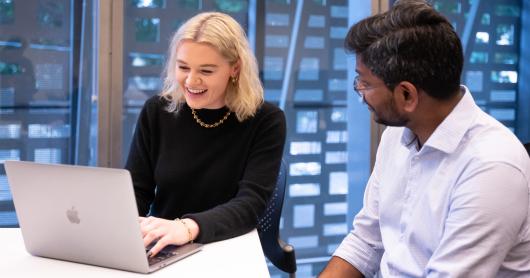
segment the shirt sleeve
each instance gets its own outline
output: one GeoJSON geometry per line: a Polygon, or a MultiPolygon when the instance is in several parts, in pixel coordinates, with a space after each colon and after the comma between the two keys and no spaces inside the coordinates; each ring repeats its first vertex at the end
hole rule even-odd
{"type": "Polygon", "coordinates": [[[195,220],[201,228],[196,241],[204,243],[221,240],[237,236],[245,233],[256,227],[258,218],[265,210],[266,204],[274,189],[283,153],[286,132],[285,117],[283,111],[276,109],[265,116],[258,122],[257,132],[254,138],[242,179],[238,183],[238,190],[235,197],[229,201],[204,212],[189,214],[182,216],[195,220]]]}
{"type": "Polygon", "coordinates": [[[516,168],[508,164],[500,162],[490,162],[479,166],[469,171],[470,173],[460,178],[460,182],[454,190],[448,214],[440,243],[434,252],[425,269],[425,276],[430,277],[495,277],[511,247],[520,240],[521,233],[529,207],[529,189],[524,175],[516,168]]]}
{"type": "MultiPolygon", "coordinates": [[[[353,266],[358,270],[366,277],[372,277],[376,275],[379,270],[380,264],[384,251],[379,225],[379,183],[378,174],[380,166],[381,157],[381,151],[378,151],[376,163],[368,182],[366,188],[363,201],[364,205],[360,212],[356,216],[353,222],[353,229],[345,238],[334,253],[333,255],[342,258],[353,266]]],[[[383,149],[383,144],[379,147],[383,149]]]]}
{"type": "Polygon", "coordinates": [[[131,144],[129,153],[125,168],[131,173],[134,189],[138,210],[140,216],[145,216],[149,213],[150,205],[154,198],[156,185],[153,174],[154,172],[154,157],[156,157],[156,150],[154,149],[153,136],[157,136],[151,132],[156,129],[152,128],[153,122],[150,118],[154,117],[157,107],[155,103],[156,99],[152,98],[145,103],[139,116],[131,144]]]}

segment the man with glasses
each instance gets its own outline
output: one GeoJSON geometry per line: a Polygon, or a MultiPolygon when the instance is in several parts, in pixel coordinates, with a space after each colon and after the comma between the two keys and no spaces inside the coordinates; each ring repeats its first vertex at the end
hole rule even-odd
{"type": "Polygon", "coordinates": [[[530,277],[530,229],[529,206],[530,160],[519,140],[505,127],[480,109],[467,88],[460,85],[463,57],[461,42],[449,21],[423,1],[401,0],[388,12],[369,17],[352,26],[347,35],[345,43],[347,49],[356,54],[356,73],[354,89],[372,112],[376,122],[387,125],[377,152],[376,162],[366,188],[363,208],[354,219],[352,231],[345,237],[320,277],[481,277],[530,277]]]}

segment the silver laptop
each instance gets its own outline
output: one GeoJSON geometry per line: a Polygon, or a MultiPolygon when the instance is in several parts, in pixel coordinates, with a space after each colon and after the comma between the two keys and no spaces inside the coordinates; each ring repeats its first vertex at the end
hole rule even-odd
{"type": "Polygon", "coordinates": [[[5,161],[5,167],[26,249],[32,255],[143,273],[149,273],[188,256],[200,250],[201,244],[193,243],[178,247],[171,246],[163,250],[159,256],[148,260],[142,238],[131,178],[128,170],[77,166],[40,164],[31,162],[5,161]]]}

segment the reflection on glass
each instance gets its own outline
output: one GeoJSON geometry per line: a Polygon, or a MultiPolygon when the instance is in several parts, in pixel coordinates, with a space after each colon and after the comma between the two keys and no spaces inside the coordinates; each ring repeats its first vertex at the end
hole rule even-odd
{"type": "Polygon", "coordinates": [[[36,148],[34,152],[34,161],[40,163],[45,163],[49,164],[50,163],[60,163],[61,161],[61,150],[56,148],[36,148]]]}
{"type": "Polygon", "coordinates": [[[135,21],[135,26],[136,28],[135,33],[136,41],[141,42],[159,42],[159,32],[160,18],[137,18],[135,21]]]}
{"type": "Polygon", "coordinates": [[[298,111],[296,115],[296,132],[299,133],[315,133],[317,132],[318,116],[318,112],[316,111],[298,111]]]}
{"type": "Polygon", "coordinates": [[[518,57],[517,53],[501,52],[497,52],[496,54],[495,52],[494,59],[495,63],[503,64],[507,64],[514,65],[518,63],[518,57]]]}
{"type": "MultiPolygon", "coordinates": [[[[287,241],[288,242],[292,245],[295,246],[296,250],[301,249],[305,249],[310,248],[317,247],[319,243],[318,236],[314,235],[310,235],[312,236],[297,236],[289,237],[287,241]]],[[[302,276],[299,269],[297,269],[297,276],[302,276]]]]}
{"type": "Polygon", "coordinates": [[[131,66],[135,67],[156,66],[160,66],[162,65],[164,60],[164,56],[160,54],[140,53],[134,52],[130,52],[129,56],[131,60],[131,66]]]}
{"type": "Polygon", "coordinates": [[[216,8],[220,11],[227,13],[237,13],[243,11],[247,9],[247,1],[239,0],[215,0],[216,8]]]}
{"type": "Polygon", "coordinates": [[[481,92],[483,89],[483,72],[481,71],[468,71],[465,73],[466,79],[465,77],[466,82],[465,83],[471,92],[481,92]]]}
{"type": "Polygon", "coordinates": [[[63,17],[66,15],[65,11],[65,7],[63,3],[60,3],[56,1],[43,1],[39,3],[38,13],[37,15],[38,21],[42,26],[58,28],[63,26],[63,22],[67,20],[63,17]]]}
{"type": "Polygon", "coordinates": [[[497,45],[513,45],[514,43],[514,25],[512,24],[499,24],[496,29],[497,37],[497,42],[496,40],[497,45]]]}
{"type": "Polygon", "coordinates": [[[346,122],[347,118],[347,109],[338,107],[339,108],[333,108],[331,115],[331,121],[334,122],[346,122]]]}
{"type": "Polygon", "coordinates": [[[306,204],[304,205],[295,205],[293,209],[293,227],[296,228],[303,228],[312,227],[314,226],[315,210],[315,205],[311,204],[306,204]]]}
{"type": "Polygon", "coordinates": [[[345,202],[338,202],[336,203],[328,203],[324,204],[324,215],[328,216],[335,215],[344,215],[348,212],[347,209],[347,203],[345,202]]]}
{"type": "Polygon", "coordinates": [[[469,62],[475,64],[480,63],[488,63],[488,54],[487,52],[473,51],[470,56],[469,60],[471,61],[469,62]]]}
{"type": "Polygon", "coordinates": [[[15,104],[14,89],[13,87],[9,87],[7,88],[0,88],[0,114],[11,114],[15,111],[14,110],[7,108],[9,107],[13,107],[15,104]]]}
{"type": "Polygon", "coordinates": [[[324,224],[323,230],[323,234],[326,236],[337,236],[346,234],[348,232],[346,223],[331,223],[329,224],[324,224]]]}
{"type": "Polygon", "coordinates": [[[265,38],[265,45],[266,47],[275,48],[287,48],[289,43],[289,37],[286,35],[266,35],[265,38]]]}
{"type": "Polygon", "coordinates": [[[292,163],[290,164],[289,173],[291,176],[297,176],[310,175],[308,176],[316,175],[320,175],[321,171],[321,167],[320,163],[316,162],[301,162],[297,163],[292,163]]]}
{"type": "Polygon", "coordinates": [[[202,0],[176,0],[177,2],[178,7],[181,8],[193,10],[198,10],[202,9],[202,0]]]}
{"type": "Polygon", "coordinates": [[[318,58],[303,57],[300,63],[298,75],[298,79],[301,80],[318,80],[319,78],[320,62],[318,58]]]}
{"type": "Polygon", "coordinates": [[[483,44],[487,44],[489,41],[489,33],[485,32],[477,32],[475,42],[478,43],[483,44]]]}
{"type": "Polygon", "coordinates": [[[20,74],[22,71],[22,67],[21,69],[20,65],[13,63],[8,63],[0,61],[0,75],[11,75],[20,74]]]}
{"type": "Polygon", "coordinates": [[[491,21],[491,17],[489,13],[484,13],[481,18],[481,24],[484,25],[490,25],[491,21]]]}
{"type": "Polygon", "coordinates": [[[490,94],[490,101],[495,102],[515,102],[516,100],[516,91],[514,90],[492,90],[490,94]]]}
{"type": "Polygon", "coordinates": [[[283,76],[284,63],[282,57],[277,57],[265,56],[264,59],[264,65],[263,69],[264,73],[264,79],[267,80],[282,80],[283,76]]]}
{"type": "Polygon", "coordinates": [[[300,197],[319,196],[320,194],[320,184],[316,183],[305,183],[301,184],[291,184],[289,187],[289,196],[292,197],[300,197]]]}
{"type": "Polygon", "coordinates": [[[497,83],[513,83],[513,84],[517,83],[518,74],[517,71],[492,71],[491,74],[491,81],[497,83]]]}
{"type": "Polygon", "coordinates": [[[161,77],[155,77],[137,76],[133,76],[128,79],[128,89],[146,91],[146,90],[151,91],[159,91],[161,88],[162,82],[160,78],[161,77]]]}
{"type": "Polygon", "coordinates": [[[461,3],[460,2],[452,1],[435,1],[433,7],[437,10],[442,13],[447,14],[460,14],[462,9],[461,3]]]}
{"type": "Polygon", "coordinates": [[[165,1],[163,0],[130,0],[132,5],[133,6],[139,8],[161,8],[165,6],[165,1]]]}
{"type": "Polygon", "coordinates": [[[314,28],[320,28],[325,27],[325,24],[326,20],[325,16],[319,15],[310,15],[309,18],[308,22],[308,26],[314,28]]]}
{"type": "Polygon", "coordinates": [[[266,19],[265,21],[268,26],[288,26],[289,24],[289,14],[283,13],[269,13],[267,14],[266,15],[266,19]]]}
{"type": "Polygon", "coordinates": [[[325,44],[324,38],[319,36],[307,36],[304,41],[304,47],[308,49],[323,49],[325,44]]]}
{"type": "Polygon", "coordinates": [[[326,143],[330,144],[337,143],[347,143],[348,135],[347,131],[341,130],[328,130],[326,133],[326,143]]]}
{"type": "Polygon", "coordinates": [[[20,160],[20,150],[16,149],[0,149],[0,164],[6,163],[4,162],[7,160],[20,160]]]}
{"type": "Polygon", "coordinates": [[[0,24],[8,24],[13,23],[14,19],[14,7],[13,0],[0,0],[0,24]]]}
{"type": "Polygon", "coordinates": [[[6,175],[0,175],[0,201],[8,201],[12,200],[12,196],[11,194],[6,175]]]}
{"type": "Polygon", "coordinates": [[[0,124],[0,139],[15,139],[20,138],[21,125],[19,124],[0,124]]]}
{"type": "Polygon", "coordinates": [[[293,155],[314,154],[320,154],[321,152],[321,142],[315,141],[311,142],[291,142],[290,145],[290,154],[293,155]]]}
{"type": "Polygon", "coordinates": [[[500,121],[513,121],[515,118],[515,110],[513,109],[497,108],[493,108],[495,109],[491,109],[488,111],[491,116],[500,121]]]}
{"type": "Polygon", "coordinates": [[[520,13],[520,9],[519,6],[512,5],[506,4],[500,4],[495,6],[495,14],[498,16],[504,16],[519,17],[520,13]]]}
{"type": "Polygon", "coordinates": [[[329,194],[332,195],[344,195],[348,193],[348,177],[347,172],[330,172],[329,177],[329,194]]]}
{"type": "Polygon", "coordinates": [[[297,89],[294,94],[294,101],[297,102],[320,102],[324,99],[324,94],[323,90],[319,89],[297,89]]]}
{"type": "Polygon", "coordinates": [[[325,163],[328,164],[343,164],[347,162],[347,152],[345,151],[330,151],[325,153],[325,163]]]}
{"type": "Polygon", "coordinates": [[[28,124],[28,137],[31,138],[68,138],[70,135],[70,125],[66,124],[59,124],[61,125],[53,124],[28,124]]]}

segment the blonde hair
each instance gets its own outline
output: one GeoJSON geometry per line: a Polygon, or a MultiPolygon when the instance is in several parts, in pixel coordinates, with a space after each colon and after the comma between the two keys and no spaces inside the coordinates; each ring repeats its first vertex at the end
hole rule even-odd
{"type": "Polygon", "coordinates": [[[184,94],[175,77],[177,54],[178,48],[183,40],[209,44],[215,48],[232,66],[240,60],[240,69],[235,83],[229,81],[226,89],[225,102],[230,111],[234,112],[240,122],[253,116],[263,102],[263,88],[258,76],[258,68],[256,59],[250,48],[244,31],[237,21],[225,14],[216,12],[199,13],[187,21],[176,31],[172,38],[166,64],[164,82],[161,96],[170,101],[168,112],[178,111],[180,106],[185,102],[184,94]]]}

